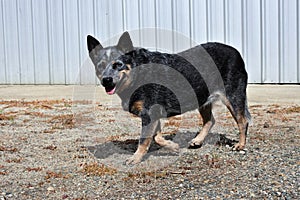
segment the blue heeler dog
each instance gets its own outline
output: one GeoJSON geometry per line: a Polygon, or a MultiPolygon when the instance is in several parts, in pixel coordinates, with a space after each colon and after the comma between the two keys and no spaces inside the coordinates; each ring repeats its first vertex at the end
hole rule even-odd
{"type": "MultiPolygon", "coordinates": [[[[200,147],[215,122],[212,112],[212,104],[217,100],[221,100],[229,110],[237,123],[240,134],[239,142],[234,146],[234,150],[242,150],[245,148],[248,123],[251,117],[247,107],[246,89],[247,85],[247,75],[244,62],[241,56],[237,50],[227,45],[219,43],[205,43],[177,54],[170,54],[158,52],[154,52],[141,48],[134,48],[129,52],[115,58],[107,65],[102,74],[98,74],[102,84],[109,95],[118,94],[122,101],[123,109],[138,116],[142,119],[142,131],[137,150],[131,158],[127,160],[126,164],[134,164],[139,163],[147,152],[153,138],[160,145],[178,152],[179,145],[169,140],[167,140],[161,135],[160,119],[182,114],[188,111],[198,109],[203,120],[203,127],[199,134],[190,142],[190,147],[200,147]]],[[[96,74],[102,59],[98,57],[98,61],[94,62],[96,69],[96,74]]],[[[91,55],[92,60],[97,58],[91,55]]]]}

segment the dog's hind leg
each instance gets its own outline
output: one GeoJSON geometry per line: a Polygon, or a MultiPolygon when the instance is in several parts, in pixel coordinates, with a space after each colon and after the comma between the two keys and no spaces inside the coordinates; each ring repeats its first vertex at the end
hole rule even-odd
{"type": "Polygon", "coordinates": [[[248,121],[250,120],[250,116],[249,112],[247,108],[246,102],[247,101],[243,100],[238,101],[241,103],[234,103],[234,101],[230,101],[229,99],[225,98],[222,100],[223,102],[229,110],[231,114],[235,120],[238,126],[239,132],[239,143],[236,144],[233,148],[233,150],[239,151],[244,149],[246,144],[246,140],[248,125],[248,121]]]}
{"type": "Polygon", "coordinates": [[[239,143],[238,143],[234,146],[233,150],[238,150],[236,151],[243,150],[245,147],[246,143],[246,139],[248,127],[248,122],[244,114],[244,112],[239,112],[238,114],[237,112],[236,120],[238,125],[239,131],[239,143]]]}
{"type": "Polygon", "coordinates": [[[163,147],[165,147],[173,151],[178,152],[179,150],[179,145],[176,143],[169,140],[167,140],[162,136],[161,129],[161,125],[159,120],[159,128],[156,135],[155,135],[154,139],[156,143],[163,147]]]}
{"type": "Polygon", "coordinates": [[[203,127],[199,134],[190,142],[190,148],[200,147],[202,144],[205,138],[209,132],[210,130],[213,126],[215,122],[212,112],[212,105],[210,104],[207,105],[199,109],[199,111],[202,117],[203,121],[203,127]]]}

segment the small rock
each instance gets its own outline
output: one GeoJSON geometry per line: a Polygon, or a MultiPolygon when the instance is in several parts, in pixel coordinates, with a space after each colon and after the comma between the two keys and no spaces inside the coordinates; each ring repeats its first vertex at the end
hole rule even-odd
{"type": "Polygon", "coordinates": [[[13,197],[12,193],[6,193],[6,197],[10,197],[9,198],[13,197]]]}
{"type": "Polygon", "coordinates": [[[281,196],[281,192],[276,192],[277,197],[280,197],[281,196]]]}
{"type": "Polygon", "coordinates": [[[52,192],[56,190],[51,186],[47,188],[47,191],[52,192]]]}
{"type": "Polygon", "coordinates": [[[266,121],[263,126],[263,128],[269,128],[270,126],[266,121]]]}
{"type": "Polygon", "coordinates": [[[246,151],[244,150],[240,150],[239,153],[243,155],[247,154],[246,153],[246,151]]]}

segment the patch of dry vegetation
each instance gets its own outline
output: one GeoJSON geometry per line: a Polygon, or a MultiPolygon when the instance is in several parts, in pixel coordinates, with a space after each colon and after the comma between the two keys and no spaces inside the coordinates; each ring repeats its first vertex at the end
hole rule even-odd
{"type": "Polygon", "coordinates": [[[88,176],[102,176],[108,174],[108,175],[112,175],[116,173],[117,171],[116,169],[108,167],[102,164],[98,164],[97,162],[93,162],[93,163],[83,165],[83,169],[80,171],[82,172],[88,176]]]}

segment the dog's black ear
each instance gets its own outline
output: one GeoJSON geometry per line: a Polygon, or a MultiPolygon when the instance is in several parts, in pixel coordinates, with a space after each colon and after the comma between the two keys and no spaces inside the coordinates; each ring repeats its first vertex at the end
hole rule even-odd
{"type": "Polygon", "coordinates": [[[125,53],[132,51],[134,49],[133,44],[130,37],[129,33],[127,31],[123,33],[118,42],[117,47],[119,49],[125,53]]]}
{"type": "Polygon", "coordinates": [[[98,47],[100,49],[102,49],[103,48],[99,41],[97,39],[90,35],[88,35],[87,38],[87,45],[89,53],[95,48],[98,47]]]}

